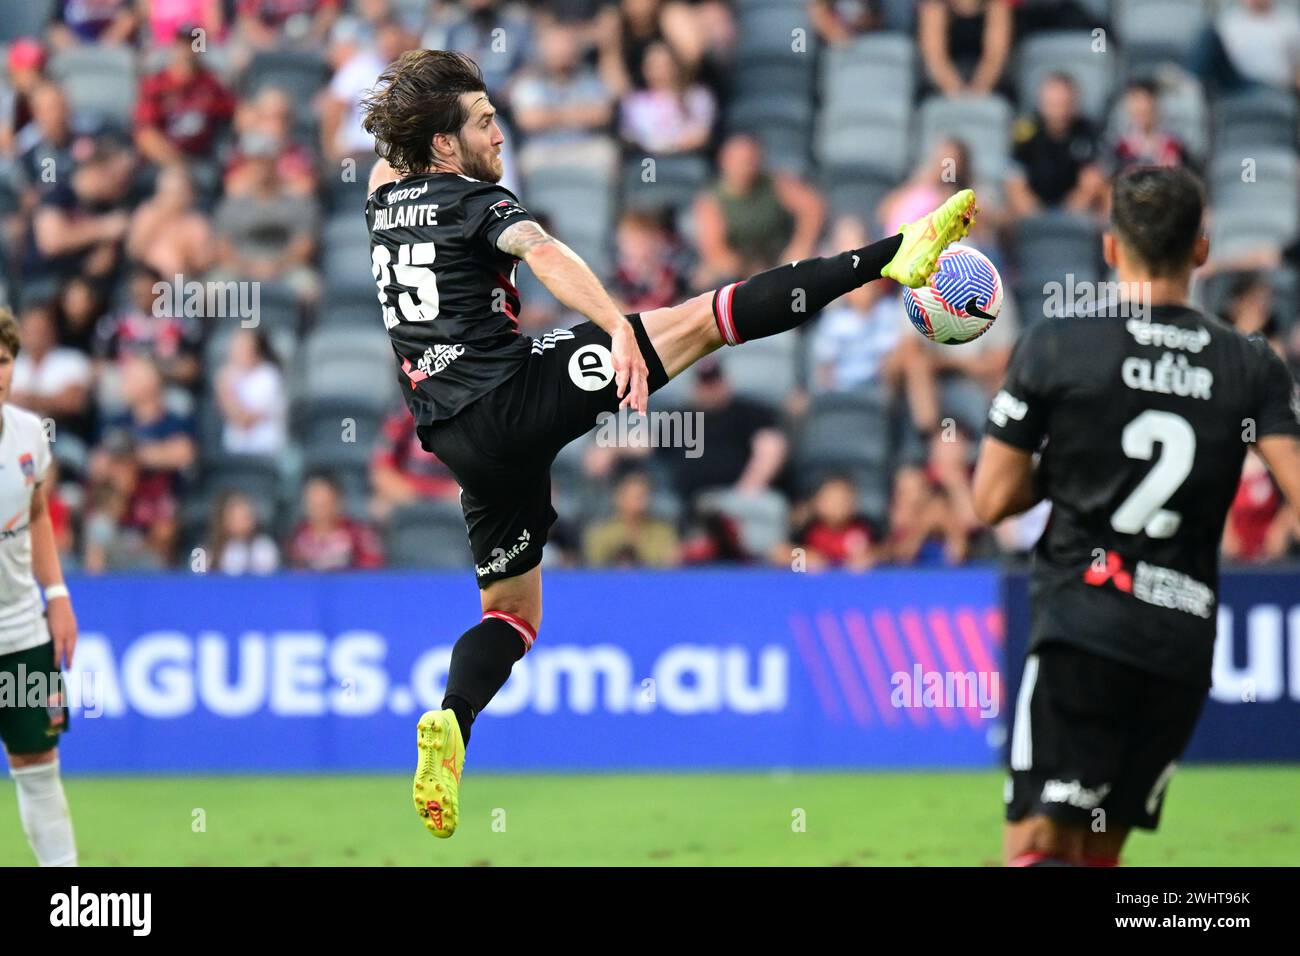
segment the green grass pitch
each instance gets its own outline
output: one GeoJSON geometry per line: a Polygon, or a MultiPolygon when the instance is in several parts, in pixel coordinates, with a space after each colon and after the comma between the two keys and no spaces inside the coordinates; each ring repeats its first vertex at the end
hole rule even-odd
{"type": "MultiPolygon", "coordinates": [[[[854,773],[472,774],[465,776],[461,828],[448,842],[428,836],[409,804],[409,778],[398,774],[341,776],[68,777],[66,783],[83,865],[997,865],[1000,850],[1002,774],[995,772],[854,773]]],[[[1160,832],[1132,836],[1124,862],[1132,865],[1300,865],[1300,766],[1183,767],[1172,783],[1160,832]]],[[[0,865],[29,865],[33,860],[22,835],[11,781],[0,784],[0,865]]]]}

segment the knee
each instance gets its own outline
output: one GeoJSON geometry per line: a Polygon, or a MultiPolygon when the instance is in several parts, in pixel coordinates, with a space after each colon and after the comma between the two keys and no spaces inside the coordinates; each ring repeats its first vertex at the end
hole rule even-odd
{"type": "Polygon", "coordinates": [[[8,754],[8,764],[13,769],[19,769],[39,766],[45,764],[52,764],[57,760],[58,754],[57,747],[44,752],[28,754],[8,754]]]}

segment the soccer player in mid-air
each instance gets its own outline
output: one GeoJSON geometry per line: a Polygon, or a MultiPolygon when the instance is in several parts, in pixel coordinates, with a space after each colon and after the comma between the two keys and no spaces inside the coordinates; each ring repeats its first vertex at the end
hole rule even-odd
{"type": "Polygon", "coordinates": [[[1211,682],[1216,623],[1219,546],[1248,445],[1252,441],[1293,508],[1300,512],[1300,401],[1291,374],[1262,338],[1248,337],[1188,305],[1191,272],[1208,258],[1202,184],[1186,169],[1137,167],[1117,177],[1103,252],[1118,274],[1120,298],[1095,316],[1046,319],[1023,334],[992,407],[975,474],[974,498],[980,517],[991,524],[1026,510],[1044,497],[1051,502],[1051,519],[1037,547],[1032,575],[1030,647],[1017,700],[1009,757],[1004,857],[1010,865],[1116,865],[1131,828],[1156,829],[1167,786],[1194,728],[1211,682]]]}
{"type": "Polygon", "coordinates": [[[14,782],[22,825],[39,866],[76,866],[77,857],[70,815],[60,777],[57,743],[69,723],[60,670],[71,664],[77,636],[77,625],[63,577],[47,500],[46,477],[52,458],[42,420],[8,402],[19,345],[18,325],[9,309],[0,309],[0,522],[0,680],[8,687],[0,687],[0,735],[14,782]]]}
{"type": "Polygon", "coordinates": [[[482,617],[454,645],[442,709],[425,713],[418,722],[419,760],[413,784],[414,805],[432,834],[449,837],[458,825],[460,776],[473,721],[508,679],[513,664],[533,645],[542,616],[540,560],[555,513],[551,507],[550,466],[560,448],[595,427],[598,415],[627,408],[645,413],[648,394],[724,343],[732,345],[794,329],[836,298],[883,275],[914,288],[927,282],[944,247],[966,234],[976,211],[973,192],[964,190],[895,236],[839,255],[790,263],[669,307],[632,315],[622,315],[591,270],[560,240],[547,234],[512,192],[500,186],[502,134],[480,72],[472,60],[454,52],[420,49],[393,62],[363,104],[365,128],[374,135],[380,160],[371,174],[366,212],[382,315],[400,367],[399,380],[422,443],[452,470],[458,481],[481,597],[482,617]],[[558,301],[591,321],[534,338],[520,334],[514,272],[522,259],[558,301]]]}

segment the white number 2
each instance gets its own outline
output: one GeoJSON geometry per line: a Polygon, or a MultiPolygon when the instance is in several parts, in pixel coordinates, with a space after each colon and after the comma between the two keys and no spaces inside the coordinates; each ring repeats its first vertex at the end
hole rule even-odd
{"type": "Polygon", "coordinates": [[[397,263],[392,263],[392,254],[387,246],[376,244],[372,252],[372,275],[376,280],[379,300],[384,310],[385,326],[390,329],[400,321],[425,322],[435,320],[439,311],[439,296],[436,275],[432,267],[436,256],[434,242],[399,245],[397,263]],[[390,284],[396,284],[404,288],[398,296],[396,309],[388,305],[388,295],[386,286],[390,284]],[[419,303],[412,296],[412,291],[419,297],[419,303]]]}
{"type": "Polygon", "coordinates": [[[1181,416],[1166,411],[1146,410],[1131,421],[1122,432],[1122,450],[1129,459],[1148,461],[1152,459],[1157,441],[1161,447],[1159,457],[1152,468],[1113,514],[1111,524],[1115,531],[1126,534],[1144,533],[1153,538],[1169,538],[1175,534],[1181,522],[1181,514],[1163,508],[1191,471],[1195,457],[1196,437],[1191,425],[1181,416]]]}

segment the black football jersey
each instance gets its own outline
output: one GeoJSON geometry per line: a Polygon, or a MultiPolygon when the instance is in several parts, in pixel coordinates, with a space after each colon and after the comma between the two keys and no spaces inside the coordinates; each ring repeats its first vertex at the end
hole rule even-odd
{"type": "Polygon", "coordinates": [[[495,247],[500,232],[515,222],[534,219],[508,188],[454,173],[438,172],[415,175],[380,187],[367,199],[366,216],[370,232],[371,265],[384,321],[396,353],[403,394],[418,426],[448,418],[516,372],[531,350],[529,340],[518,332],[519,296],[513,281],[518,260],[495,247]]]}
{"type": "Polygon", "coordinates": [[[1169,678],[1208,687],[1217,617],[1218,555],[1227,513],[1236,492],[1248,443],[1270,434],[1300,435],[1300,407],[1292,374],[1261,338],[1246,338],[1219,320],[1185,307],[1152,307],[1149,318],[1077,317],[1043,321],[1026,332],[1018,343],[1002,389],[991,404],[986,434],[1030,452],[1041,449],[1040,478],[1052,508],[1049,523],[1037,546],[1031,580],[1031,647],[1050,640],[1066,642],[1169,678]]]}

